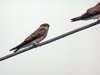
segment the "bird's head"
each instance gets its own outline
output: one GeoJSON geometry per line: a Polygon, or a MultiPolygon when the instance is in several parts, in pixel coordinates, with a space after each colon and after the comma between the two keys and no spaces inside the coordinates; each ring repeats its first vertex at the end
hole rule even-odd
{"type": "Polygon", "coordinates": [[[49,28],[50,25],[47,23],[43,23],[43,25],[42,23],[40,27],[43,28],[49,28]]]}

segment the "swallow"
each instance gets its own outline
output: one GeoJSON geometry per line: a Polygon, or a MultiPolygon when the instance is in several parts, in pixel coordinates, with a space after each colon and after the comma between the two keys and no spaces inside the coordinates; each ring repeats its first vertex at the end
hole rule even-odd
{"type": "Polygon", "coordinates": [[[71,18],[71,22],[82,20],[87,20],[94,19],[98,19],[99,21],[100,15],[100,1],[98,4],[91,8],[87,9],[87,12],[84,13],[80,16],[76,17],[72,19],[71,18]]]}
{"type": "Polygon", "coordinates": [[[11,49],[10,50],[10,51],[14,50],[14,53],[18,51],[19,49],[30,46],[30,45],[37,46],[35,45],[39,44],[39,42],[43,40],[47,35],[49,28],[50,25],[46,23],[42,24],[41,23],[40,27],[29,36],[20,44],[17,46],[11,49]]]}

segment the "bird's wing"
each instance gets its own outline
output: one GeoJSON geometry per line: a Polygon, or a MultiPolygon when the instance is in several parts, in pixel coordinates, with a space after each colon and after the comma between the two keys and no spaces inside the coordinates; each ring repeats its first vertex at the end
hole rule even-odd
{"type": "Polygon", "coordinates": [[[89,17],[94,16],[98,14],[100,14],[100,12],[96,11],[95,8],[92,8],[88,9],[86,13],[85,13],[78,18],[83,19],[85,19],[89,17]]]}
{"type": "Polygon", "coordinates": [[[36,39],[42,36],[46,31],[46,29],[44,28],[40,28],[38,29],[34,32],[28,37],[24,40],[26,41],[31,41],[36,39]]]}
{"type": "Polygon", "coordinates": [[[85,13],[83,14],[82,15],[71,19],[72,22],[84,19],[88,17],[89,16],[91,15],[89,13],[85,13]]]}
{"type": "Polygon", "coordinates": [[[41,28],[39,29],[34,32],[22,42],[22,43],[15,47],[9,50],[11,51],[15,49],[19,49],[23,46],[38,38],[42,36],[46,31],[46,30],[47,29],[41,28]]]}
{"type": "Polygon", "coordinates": [[[100,2],[96,5],[94,6],[100,6],[100,2]]]}
{"type": "Polygon", "coordinates": [[[88,12],[84,13],[84,14],[80,16],[80,19],[85,19],[89,17],[93,16],[93,14],[88,12]]]}
{"type": "Polygon", "coordinates": [[[70,19],[72,20],[72,22],[79,20],[82,20],[96,15],[100,14],[100,1],[97,5],[88,9],[87,12],[86,12],[80,16],[70,19]]]}

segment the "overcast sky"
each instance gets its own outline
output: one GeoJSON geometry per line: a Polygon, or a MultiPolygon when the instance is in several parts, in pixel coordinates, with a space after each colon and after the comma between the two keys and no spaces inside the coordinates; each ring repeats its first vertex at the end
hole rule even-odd
{"type": "MultiPolygon", "coordinates": [[[[79,32],[69,36],[56,41],[41,47],[37,48],[31,50],[13,57],[8,59],[1,62],[0,63],[0,75],[100,75],[100,24],[98,25],[93,27],[79,32]]],[[[0,57],[13,53],[8,50],[14,47],[20,43],[28,36],[40,26],[41,24],[46,23],[50,24],[50,28],[47,36],[44,41],[64,33],[74,29],[91,23],[96,21],[97,20],[80,21],[72,23],[71,23],[70,19],[74,17],[78,16],[85,12],[89,8],[95,6],[100,0],[0,0],[0,49],[0,57]]]]}

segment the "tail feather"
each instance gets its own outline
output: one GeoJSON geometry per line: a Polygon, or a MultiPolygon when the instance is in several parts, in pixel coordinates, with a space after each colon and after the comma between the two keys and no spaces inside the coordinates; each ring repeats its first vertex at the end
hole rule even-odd
{"type": "Polygon", "coordinates": [[[17,46],[9,50],[11,51],[15,50],[19,50],[20,48],[26,44],[25,40],[24,42],[23,42],[17,46]]]}
{"type": "Polygon", "coordinates": [[[23,46],[23,43],[22,43],[17,46],[9,50],[9,51],[18,50],[22,47],[20,46],[23,46]]]}
{"type": "Polygon", "coordinates": [[[11,49],[8,51],[18,50],[20,48],[15,47],[11,49]]]}
{"type": "Polygon", "coordinates": [[[14,53],[18,51],[20,48],[16,47],[13,48],[8,51],[13,51],[14,49],[14,53]]]}
{"type": "Polygon", "coordinates": [[[71,23],[72,22],[80,20],[79,17],[78,17],[71,19],[71,23]]]}

